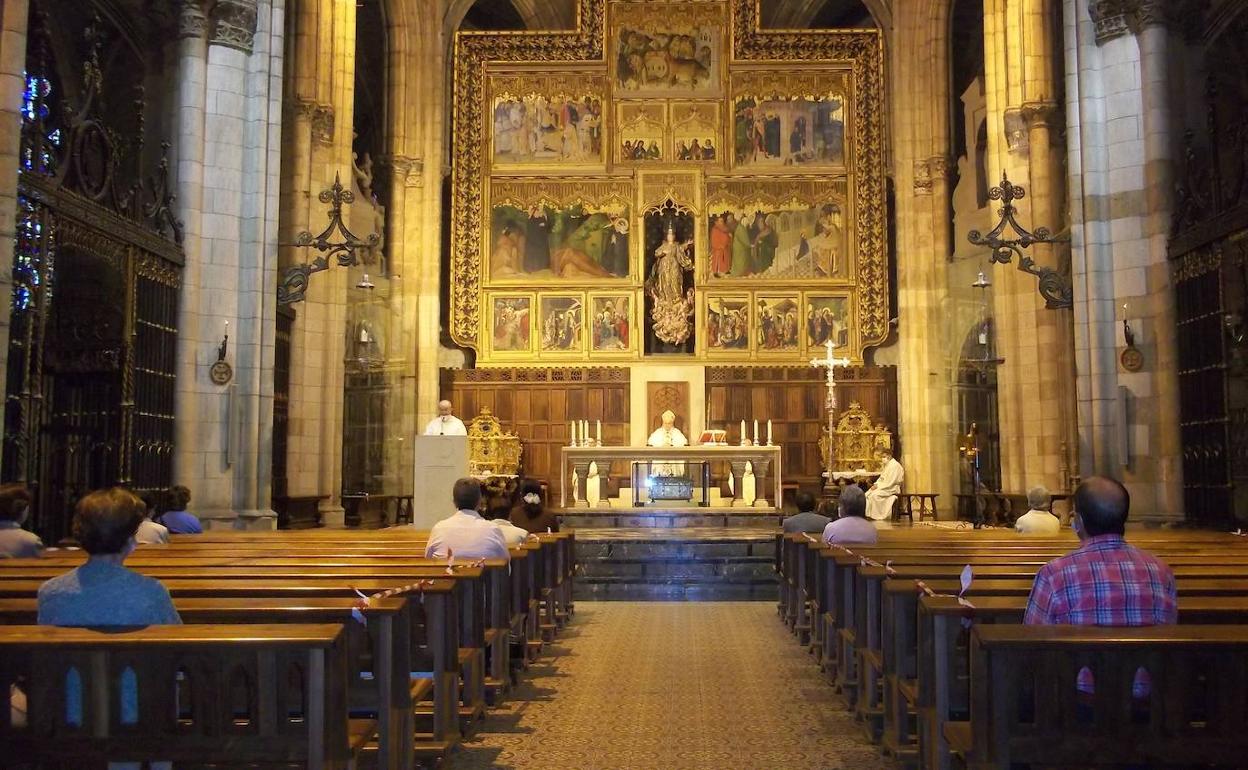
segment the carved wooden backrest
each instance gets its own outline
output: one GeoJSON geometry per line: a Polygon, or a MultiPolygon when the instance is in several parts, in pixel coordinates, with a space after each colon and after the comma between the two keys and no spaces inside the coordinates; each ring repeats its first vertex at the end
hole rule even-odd
{"type": "Polygon", "coordinates": [[[522,449],[519,437],[503,432],[499,422],[488,407],[482,407],[480,414],[468,423],[469,461],[469,473],[474,476],[491,475],[516,475],[519,469],[522,449]]]}
{"type": "MultiPolygon", "coordinates": [[[[881,463],[876,453],[882,448],[892,449],[892,435],[882,423],[876,424],[870,414],[857,402],[851,402],[850,406],[842,413],[837,422],[834,438],[835,449],[833,471],[847,472],[865,468],[872,472],[880,471],[881,463]]],[[[826,428],[819,441],[820,458],[825,468],[828,464],[829,439],[826,428]]]]}

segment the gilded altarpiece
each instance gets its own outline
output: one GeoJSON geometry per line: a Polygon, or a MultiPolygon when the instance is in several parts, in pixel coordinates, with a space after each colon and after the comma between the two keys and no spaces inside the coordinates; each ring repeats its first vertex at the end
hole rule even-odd
{"type": "Polygon", "coordinates": [[[841,354],[861,363],[864,348],[884,342],[889,314],[884,223],[882,45],[878,30],[760,31],[755,0],[579,0],[579,26],[575,31],[513,33],[459,32],[456,39],[450,323],[453,340],[476,351],[479,366],[532,361],[602,363],[673,354],[718,363],[795,363],[821,353],[823,343],[833,339],[841,354]]]}

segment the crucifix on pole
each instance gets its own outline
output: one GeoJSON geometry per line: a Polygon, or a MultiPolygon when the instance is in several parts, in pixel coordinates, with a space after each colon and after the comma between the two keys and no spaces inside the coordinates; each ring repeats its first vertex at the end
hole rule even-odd
{"type": "Polygon", "coordinates": [[[849,366],[852,362],[847,358],[836,358],[834,352],[836,346],[830,337],[825,345],[827,351],[825,358],[816,358],[811,360],[811,365],[826,367],[827,371],[827,391],[826,404],[828,416],[828,446],[826,474],[826,486],[831,487],[835,486],[835,481],[833,477],[834,455],[835,416],[837,405],[835,389],[836,385],[834,371],[837,366],[849,366]]]}

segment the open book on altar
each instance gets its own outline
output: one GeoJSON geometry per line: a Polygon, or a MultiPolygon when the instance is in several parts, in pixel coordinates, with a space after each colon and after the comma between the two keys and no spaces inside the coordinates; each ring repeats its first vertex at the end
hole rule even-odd
{"type": "Polygon", "coordinates": [[[705,445],[718,445],[726,443],[727,431],[720,429],[714,429],[712,430],[704,430],[699,437],[698,444],[705,445]]]}

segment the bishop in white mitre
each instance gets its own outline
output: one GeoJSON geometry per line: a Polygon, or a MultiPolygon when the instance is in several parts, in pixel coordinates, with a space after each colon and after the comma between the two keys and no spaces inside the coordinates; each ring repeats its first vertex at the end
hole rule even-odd
{"type": "MultiPolygon", "coordinates": [[[[647,441],[647,445],[653,447],[681,447],[688,446],[688,441],[684,434],[675,425],[675,414],[668,409],[661,416],[662,425],[652,433],[647,441]]],[[[679,476],[685,473],[684,463],[663,463],[652,465],[652,475],[667,476],[679,476]]]]}
{"type": "Polygon", "coordinates": [[[891,449],[881,448],[879,454],[883,464],[880,475],[866,493],[867,503],[866,516],[873,520],[886,520],[890,518],[895,500],[900,493],[904,475],[904,468],[892,455],[891,449]]]}

